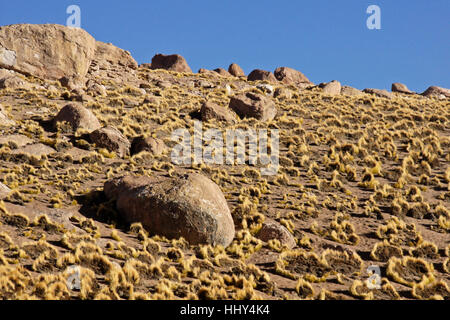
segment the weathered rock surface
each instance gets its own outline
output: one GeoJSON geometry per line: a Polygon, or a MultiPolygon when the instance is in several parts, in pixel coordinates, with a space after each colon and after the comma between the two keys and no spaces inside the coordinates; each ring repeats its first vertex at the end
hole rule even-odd
{"type": "Polygon", "coordinates": [[[324,95],[325,94],[332,95],[332,96],[341,94],[341,89],[342,89],[341,85],[339,81],[334,80],[330,82],[322,85],[324,95]]]}
{"type": "Polygon", "coordinates": [[[0,200],[4,200],[9,194],[11,191],[11,189],[2,183],[0,181],[0,200]]]}
{"type": "Polygon", "coordinates": [[[12,134],[14,135],[10,135],[0,136],[0,146],[3,145],[11,145],[17,147],[22,147],[26,145],[30,144],[34,141],[32,140],[26,136],[21,134],[12,134]]]}
{"type": "Polygon", "coordinates": [[[368,89],[364,89],[363,92],[366,93],[374,95],[381,98],[392,99],[393,96],[392,93],[391,93],[386,90],[377,89],[367,88],[368,89]]]}
{"type": "Polygon", "coordinates": [[[422,93],[423,96],[430,97],[436,97],[441,99],[448,98],[450,97],[450,89],[448,89],[436,86],[432,86],[422,93]]]}
{"type": "Polygon", "coordinates": [[[103,63],[108,62],[109,64],[122,66],[127,67],[133,69],[137,69],[138,65],[134,58],[131,56],[130,52],[117,47],[109,43],[104,43],[97,40],[94,60],[98,61],[103,63]]]}
{"type": "Polygon", "coordinates": [[[95,54],[96,44],[95,39],[82,29],[49,24],[43,25],[20,24],[0,27],[0,67],[11,69],[24,74],[34,76],[45,79],[56,80],[66,76],[79,76],[83,77],[87,73],[91,60],[95,54]]]}
{"type": "Polygon", "coordinates": [[[237,121],[235,114],[229,109],[218,105],[214,103],[207,101],[202,106],[200,112],[202,120],[203,121],[208,121],[212,119],[214,119],[230,123],[236,123],[237,121]]]}
{"type": "Polygon", "coordinates": [[[204,68],[200,68],[198,71],[199,74],[206,74],[210,76],[214,76],[215,77],[220,75],[216,72],[212,70],[209,70],[204,68]]]}
{"type": "Polygon", "coordinates": [[[341,94],[343,95],[354,96],[358,96],[363,94],[364,93],[360,90],[349,86],[342,86],[341,90],[341,94]]]}
{"type": "Polygon", "coordinates": [[[274,93],[274,97],[276,98],[285,99],[291,99],[293,95],[293,94],[292,90],[289,89],[284,87],[280,87],[280,88],[275,89],[274,93]]]}
{"type": "Polygon", "coordinates": [[[141,137],[138,137],[134,138],[131,144],[131,155],[134,155],[139,153],[145,151],[157,156],[157,155],[161,155],[163,153],[167,150],[165,143],[161,140],[157,138],[140,136],[141,137]]]}
{"type": "Polygon", "coordinates": [[[3,78],[0,78],[0,89],[30,89],[31,87],[29,83],[23,80],[23,79],[16,75],[11,75],[3,78]]]}
{"type": "Polygon", "coordinates": [[[247,118],[249,117],[264,121],[269,121],[275,118],[277,113],[277,109],[275,104],[272,100],[261,94],[257,94],[252,92],[248,92],[231,98],[229,107],[233,110],[242,118],[247,118]]]}
{"type": "Polygon", "coordinates": [[[231,75],[238,77],[245,77],[245,74],[242,68],[238,65],[234,63],[229,66],[228,71],[231,75]]]}
{"type": "Polygon", "coordinates": [[[184,58],[180,55],[177,54],[171,55],[156,54],[152,59],[151,66],[152,69],[162,69],[179,72],[185,72],[192,73],[191,69],[184,58]]]}
{"type": "Polygon", "coordinates": [[[31,155],[40,158],[45,155],[46,156],[51,154],[56,153],[56,150],[46,145],[39,143],[35,144],[30,144],[20,148],[12,150],[11,153],[17,155],[31,155]]]}
{"type": "Polygon", "coordinates": [[[93,61],[101,61],[102,64],[107,63],[133,68],[137,68],[137,63],[128,52],[112,45],[97,41],[88,33],[82,29],[53,24],[34,25],[30,24],[19,24],[0,27],[0,67],[14,70],[25,75],[31,75],[43,79],[58,80],[64,77],[76,79],[77,85],[82,86],[85,77],[93,61]]]}
{"type": "Polygon", "coordinates": [[[173,238],[183,237],[191,244],[207,243],[207,244],[228,246],[234,238],[235,230],[231,214],[224,196],[219,187],[209,179],[199,174],[187,174],[178,178],[168,178],[164,180],[146,177],[135,177],[129,176],[105,182],[104,191],[107,197],[116,199],[117,208],[125,220],[130,223],[139,222],[152,234],[173,238]]]}
{"type": "Polygon", "coordinates": [[[96,146],[100,148],[105,148],[111,152],[115,152],[119,157],[123,157],[130,154],[130,149],[131,145],[129,141],[118,129],[114,127],[110,126],[98,129],[90,133],[89,137],[90,137],[92,143],[95,143],[96,146]]]}
{"type": "Polygon", "coordinates": [[[274,94],[274,87],[272,85],[264,83],[261,83],[256,86],[258,89],[267,94],[272,95],[274,94]]]}
{"type": "Polygon", "coordinates": [[[296,86],[300,88],[304,88],[309,86],[312,85],[312,84],[306,76],[302,73],[301,72],[291,68],[287,67],[279,67],[274,71],[274,75],[276,78],[278,80],[285,84],[291,84],[296,86]]]}
{"type": "Polygon", "coordinates": [[[255,69],[247,76],[248,81],[267,81],[273,83],[277,83],[278,81],[277,79],[272,72],[264,70],[256,69],[255,69]]]}
{"type": "Polygon", "coordinates": [[[393,83],[391,89],[392,92],[396,92],[406,94],[412,94],[415,93],[408,89],[406,85],[401,83],[393,83]]]}
{"type": "Polygon", "coordinates": [[[71,103],[62,108],[59,112],[54,119],[54,126],[56,127],[57,123],[67,121],[71,126],[74,132],[79,129],[83,129],[91,132],[100,128],[101,124],[93,113],[88,109],[79,104],[71,103]]]}
{"type": "Polygon", "coordinates": [[[214,72],[218,73],[219,75],[227,77],[231,77],[232,75],[226,70],[222,68],[216,68],[218,69],[214,69],[214,72]]]}
{"type": "Polygon", "coordinates": [[[273,221],[264,222],[262,227],[256,236],[261,240],[267,242],[270,240],[275,239],[279,240],[281,244],[286,246],[291,250],[296,244],[295,238],[293,236],[285,227],[273,221]]]}
{"type": "Polygon", "coordinates": [[[15,124],[15,121],[11,120],[8,116],[5,110],[1,104],[0,107],[0,126],[11,126],[15,124]]]}

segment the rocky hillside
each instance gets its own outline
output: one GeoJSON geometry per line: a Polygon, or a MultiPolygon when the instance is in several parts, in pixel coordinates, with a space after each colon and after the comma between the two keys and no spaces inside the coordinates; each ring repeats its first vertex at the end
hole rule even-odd
{"type": "MultiPolygon", "coordinates": [[[[194,74],[183,56],[156,54],[148,64],[138,65],[129,52],[96,40],[83,30],[54,25],[15,25],[0,27],[0,299],[450,299],[450,89],[432,86],[419,95],[400,83],[393,83],[391,92],[369,88],[362,91],[333,81],[316,85],[299,71],[284,66],[271,71],[253,70],[247,77],[237,64],[214,70],[201,69],[194,74]],[[198,133],[200,123],[203,130],[265,130],[279,133],[279,165],[274,175],[262,175],[263,163],[238,162],[219,164],[191,161],[175,163],[172,153],[178,142],[172,138],[175,131],[184,128],[189,140],[198,133]]],[[[207,151],[211,144],[204,136],[199,149],[207,151]]],[[[248,139],[246,143],[246,159],[250,158],[248,139]]]]}

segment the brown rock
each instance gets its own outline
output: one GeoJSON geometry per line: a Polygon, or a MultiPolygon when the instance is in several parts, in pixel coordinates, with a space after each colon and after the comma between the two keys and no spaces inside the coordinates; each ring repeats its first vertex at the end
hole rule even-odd
{"type": "Polygon", "coordinates": [[[392,92],[396,92],[406,94],[412,94],[415,92],[410,91],[407,87],[407,86],[401,83],[393,83],[391,89],[392,92]]]}
{"type": "Polygon", "coordinates": [[[191,69],[184,58],[180,55],[177,54],[171,55],[156,54],[152,59],[151,66],[152,69],[162,69],[179,72],[185,72],[192,73],[191,69]]]}
{"type": "Polygon", "coordinates": [[[278,67],[274,72],[276,79],[286,84],[291,84],[299,87],[302,88],[312,85],[312,84],[306,76],[302,73],[301,72],[291,68],[285,67],[278,67]]]}
{"type": "Polygon", "coordinates": [[[81,78],[77,76],[65,76],[61,78],[60,77],[59,81],[62,87],[63,87],[71,91],[77,90],[75,91],[81,91],[84,86],[84,78],[81,78]]]}
{"type": "Polygon", "coordinates": [[[323,88],[323,93],[329,95],[339,95],[341,92],[341,85],[339,81],[334,80],[330,82],[322,85],[321,85],[323,88]]]}
{"type": "Polygon", "coordinates": [[[450,89],[448,89],[436,86],[430,86],[426,91],[422,93],[423,96],[430,97],[436,97],[441,99],[448,98],[450,97],[450,89]]]}
{"type": "Polygon", "coordinates": [[[222,68],[218,68],[213,71],[219,74],[219,75],[227,77],[231,77],[232,76],[229,72],[222,68]]]}
{"type": "Polygon", "coordinates": [[[198,71],[199,74],[205,74],[213,76],[217,76],[218,74],[218,73],[212,70],[204,69],[205,68],[200,68],[198,71]]]}
{"type": "Polygon", "coordinates": [[[24,81],[23,79],[16,75],[11,75],[0,79],[0,89],[27,89],[31,88],[31,87],[29,83],[24,81]]]}
{"type": "Polygon", "coordinates": [[[275,239],[279,240],[281,244],[286,246],[290,249],[296,246],[296,241],[292,234],[283,226],[275,222],[264,222],[262,227],[256,236],[261,240],[267,242],[270,240],[275,239]]]}
{"type": "Polygon", "coordinates": [[[141,136],[140,137],[134,138],[131,144],[131,155],[134,155],[139,153],[145,151],[157,156],[157,155],[161,155],[167,149],[165,143],[161,140],[156,138],[150,137],[144,138],[146,137],[141,136]]]}
{"type": "Polygon", "coordinates": [[[39,78],[53,80],[58,80],[64,77],[77,79],[77,85],[80,85],[87,73],[93,61],[96,60],[133,68],[137,68],[137,63],[128,52],[112,45],[97,41],[85,31],[81,29],[52,24],[37,25],[27,24],[20,24],[0,27],[0,67],[11,69],[26,75],[32,75],[39,78]]]}
{"type": "Polygon", "coordinates": [[[91,60],[95,53],[96,43],[95,39],[85,31],[79,28],[72,28],[50,24],[42,25],[20,24],[0,27],[0,67],[8,68],[24,74],[46,79],[57,80],[65,76],[77,76],[84,77],[88,70],[91,60]]]}
{"type": "Polygon", "coordinates": [[[284,87],[280,87],[280,88],[275,89],[274,96],[276,98],[287,99],[291,99],[293,95],[292,90],[289,89],[284,87]]]}
{"type": "Polygon", "coordinates": [[[95,53],[95,59],[102,62],[106,61],[113,65],[117,65],[126,67],[134,69],[137,69],[138,65],[134,58],[131,56],[130,52],[119,48],[109,43],[105,43],[98,41],[97,42],[95,53]]]}
{"type": "Polygon", "coordinates": [[[115,152],[119,157],[123,157],[130,154],[130,143],[128,139],[117,129],[113,127],[109,126],[94,131],[90,133],[90,138],[92,143],[95,143],[96,146],[100,148],[105,148],[111,152],[115,152]]]}
{"type": "Polygon", "coordinates": [[[362,95],[363,93],[362,91],[352,87],[348,86],[342,86],[341,90],[341,94],[343,95],[354,96],[362,95]]]}
{"type": "Polygon", "coordinates": [[[245,77],[245,73],[244,72],[240,66],[234,63],[229,66],[228,71],[231,75],[238,77],[245,77]]]}
{"type": "Polygon", "coordinates": [[[366,93],[374,95],[381,98],[391,99],[393,97],[391,93],[386,90],[384,90],[368,88],[369,89],[364,89],[363,92],[366,93]]]}
{"type": "Polygon", "coordinates": [[[79,129],[83,129],[91,132],[100,128],[101,124],[92,112],[86,108],[79,104],[71,103],[62,108],[54,119],[54,126],[56,127],[57,123],[65,121],[69,123],[74,131],[77,131],[79,129]]]}
{"type": "Polygon", "coordinates": [[[56,153],[56,150],[46,145],[39,143],[37,144],[33,144],[27,145],[11,151],[12,154],[21,154],[32,155],[37,157],[40,158],[45,155],[46,156],[51,154],[56,153]]]}
{"type": "Polygon", "coordinates": [[[90,82],[87,86],[87,88],[86,92],[94,96],[105,96],[107,95],[107,91],[105,86],[94,82],[90,82]]]}
{"type": "Polygon", "coordinates": [[[248,75],[247,80],[250,81],[267,81],[273,83],[278,83],[278,81],[272,72],[258,69],[255,69],[248,75]]]}
{"type": "Polygon", "coordinates": [[[12,134],[14,135],[10,135],[0,136],[0,145],[8,145],[16,147],[14,148],[19,148],[32,143],[34,141],[24,135],[18,134],[12,134]]]}
{"type": "Polygon", "coordinates": [[[199,174],[187,174],[178,178],[123,177],[105,183],[104,190],[107,197],[116,199],[116,207],[126,221],[130,223],[140,222],[148,232],[169,238],[178,238],[183,237],[191,244],[207,244],[228,246],[234,238],[235,230],[231,214],[224,196],[219,187],[209,179],[199,174]]]}
{"type": "Polygon", "coordinates": [[[269,121],[275,118],[277,111],[275,104],[272,100],[261,94],[257,94],[252,92],[248,92],[231,98],[229,107],[233,110],[242,118],[247,118],[249,117],[264,121],[269,121]]]}
{"type": "Polygon", "coordinates": [[[236,123],[237,121],[235,114],[229,109],[223,107],[211,102],[205,102],[202,106],[201,110],[200,110],[202,121],[208,121],[212,119],[214,119],[230,123],[236,123]]]}

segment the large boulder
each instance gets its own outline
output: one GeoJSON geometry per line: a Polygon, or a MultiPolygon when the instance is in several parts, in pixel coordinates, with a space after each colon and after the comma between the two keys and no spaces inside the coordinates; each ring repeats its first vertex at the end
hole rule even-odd
{"type": "Polygon", "coordinates": [[[445,98],[450,98],[450,89],[448,89],[436,86],[430,86],[426,91],[422,93],[423,96],[430,97],[434,97],[442,99],[445,98]]]}
{"type": "Polygon", "coordinates": [[[215,119],[219,121],[223,121],[229,123],[236,123],[237,121],[235,114],[229,109],[218,105],[212,102],[206,101],[202,106],[200,112],[202,121],[208,121],[212,119],[215,119]]]}
{"type": "Polygon", "coordinates": [[[100,148],[105,148],[111,152],[115,152],[119,157],[123,157],[129,154],[131,145],[128,139],[115,127],[107,126],[108,127],[101,128],[91,132],[89,136],[92,143],[95,143],[96,146],[100,148]]]}
{"type": "Polygon", "coordinates": [[[71,28],[58,25],[48,24],[42,25],[20,24],[0,27],[0,67],[11,69],[26,75],[31,75],[45,79],[56,80],[66,76],[84,76],[87,72],[96,49],[96,40],[85,31],[79,28],[71,28]]]}
{"type": "Polygon", "coordinates": [[[130,223],[140,222],[149,233],[162,236],[172,239],[183,237],[191,244],[207,244],[228,246],[234,238],[235,229],[231,214],[224,196],[219,187],[209,179],[199,174],[187,174],[177,178],[152,178],[144,176],[138,177],[128,176],[106,182],[104,187],[104,191],[107,197],[116,199],[116,207],[125,220],[130,223]]]}
{"type": "Polygon", "coordinates": [[[412,94],[415,93],[408,89],[406,85],[401,83],[393,83],[391,87],[391,91],[394,92],[406,94],[412,94]]]}
{"type": "Polygon", "coordinates": [[[264,70],[259,69],[255,69],[248,75],[247,80],[250,81],[267,81],[273,83],[278,83],[278,81],[277,79],[272,72],[264,70]]]}
{"type": "Polygon", "coordinates": [[[255,118],[259,120],[265,121],[269,121],[275,118],[277,113],[277,109],[275,104],[272,100],[261,94],[250,92],[248,92],[231,98],[230,102],[229,107],[233,110],[242,118],[255,118]]]}
{"type": "Polygon", "coordinates": [[[234,63],[229,66],[228,71],[231,75],[238,77],[245,77],[245,74],[242,68],[238,65],[234,63]]]}
{"type": "Polygon", "coordinates": [[[63,122],[68,122],[71,126],[73,131],[77,131],[79,129],[83,129],[91,132],[100,128],[101,124],[93,113],[88,109],[79,104],[75,103],[70,103],[62,108],[59,112],[54,119],[54,126],[56,127],[58,123],[63,122]]]}
{"type": "Polygon", "coordinates": [[[312,84],[306,76],[302,73],[301,72],[291,68],[287,67],[278,67],[274,72],[276,79],[286,84],[291,84],[299,87],[302,88],[312,85],[312,84]]]}
{"type": "Polygon", "coordinates": [[[127,67],[136,68],[137,64],[128,52],[112,45],[97,41],[88,33],[82,29],[53,24],[34,25],[30,24],[20,24],[0,27],[0,68],[4,68],[14,70],[25,75],[31,75],[42,79],[57,80],[65,77],[69,79],[76,79],[79,85],[83,85],[84,79],[91,65],[94,60],[115,64],[127,67]]]}
{"type": "Polygon", "coordinates": [[[184,58],[180,55],[176,54],[170,55],[157,54],[152,58],[151,67],[153,69],[162,69],[179,72],[185,72],[192,73],[191,69],[184,58]]]}

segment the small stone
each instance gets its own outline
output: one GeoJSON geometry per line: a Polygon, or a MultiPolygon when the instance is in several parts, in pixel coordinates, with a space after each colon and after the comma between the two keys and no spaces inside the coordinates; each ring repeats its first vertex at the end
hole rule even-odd
{"type": "Polygon", "coordinates": [[[261,240],[267,242],[270,240],[276,239],[280,241],[281,244],[286,246],[290,249],[296,246],[296,241],[292,234],[283,226],[275,222],[264,222],[263,226],[256,236],[261,240]]]}

